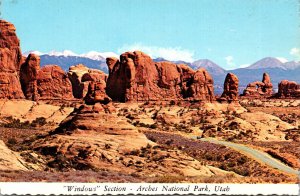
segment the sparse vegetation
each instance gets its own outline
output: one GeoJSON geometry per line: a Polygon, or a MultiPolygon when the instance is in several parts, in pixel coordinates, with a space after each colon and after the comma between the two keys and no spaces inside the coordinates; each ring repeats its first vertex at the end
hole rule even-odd
{"type": "Polygon", "coordinates": [[[25,121],[23,122],[19,120],[21,119],[16,119],[10,116],[5,118],[6,123],[2,123],[0,126],[1,127],[9,128],[26,129],[37,127],[39,127],[43,126],[47,124],[46,118],[42,117],[38,117],[30,123],[29,121],[25,121]]]}

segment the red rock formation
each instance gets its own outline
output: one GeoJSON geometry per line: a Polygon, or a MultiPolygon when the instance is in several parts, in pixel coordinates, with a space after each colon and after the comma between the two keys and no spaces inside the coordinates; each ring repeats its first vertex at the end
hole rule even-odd
{"type": "Polygon", "coordinates": [[[75,98],[79,98],[80,99],[85,97],[88,91],[88,87],[90,82],[94,82],[105,81],[107,80],[107,76],[103,71],[94,69],[91,69],[82,64],[77,64],[79,65],[71,66],[69,69],[68,76],[70,79],[72,83],[73,94],[75,98]]]}
{"type": "Polygon", "coordinates": [[[205,69],[200,69],[196,71],[193,70],[184,65],[178,65],[168,62],[162,62],[156,63],[147,55],[139,51],[127,52],[121,55],[119,61],[115,58],[107,58],[107,62],[110,74],[107,80],[107,85],[106,92],[113,100],[125,102],[126,101],[155,101],[160,100],[165,101],[186,99],[202,101],[210,101],[214,100],[213,87],[213,81],[211,77],[205,69]]]}
{"type": "Polygon", "coordinates": [[[93,82],[93,81],[89,83],[88,91],[86,96],[84,99],[86,104],[90,104],[89,105],[97,103],[106,104],[108,104],[111,100],[111,98],[107,96],[106,91],[106,85],[105,81],[101,80],[98,82],[93,82]]]}
{"type": "Polygon", "coordinates": [[[271,82],[270,77],[267,73],[264,73],[263,76],[262,82],[258,81],[253,82],[248,84],[246,88],[243,93],[243,96],[256,97],[260,97],[262,96],[267,97],[272,96],[273,92],[273,86],[271,82]]]}
{"type": "Polygon", "coordinates": [[[298,84],[294,81],[282,80],[278,85],[278,90],[277,97],[282,98],[300,98],[300,84],[298,84]]]}
{"type": "Polygon", "coordinates": [[[77,64],[79,65],[71,66],[69,69],[68,76],[72,84],[73,97],[81,99],[80,98],[84,97],[87,92],[88,88],[88,83],[85,84],[81,82],[81,80],[83,75],[88,72],[89,68],[85,66],[82,64],[77,64]]]}
{"type": "Polygon", "coordinates": [[[22,60],[22,56],[20,48],[19,40],[16,35],[14,25],[10,23],[0,19],[0,98],[10,98],[8,99],[17,98],[23,98],[24,96],[21,87],[19,76],[20,65],[22,60]]]}
{"type": "Polygon", "coordinates": [[[226,101],[224,100],[230,101],[234,101],[238,100],[238,93],[239,95],[238,88],[239,80],[237,76],[236,75],[232,73],[228,73],[225,79],[224,84],[224,90],[220,98],[221,101],[226,101]]]}
{"type": "Polygon", "coordinates": [[[199,68],[194,74],[193,73],[192,80],[187,82],[188,90],[188,97],[192,97],[193,100],[206,100],[210,101],[214,100],[213,80],[209,73],[203,68],[199,68]],[[191,85],[189,86],[188,82],[191,82],[191,85]]]}
{"type": "Polygon", "coordinates": [[[39,99],[37,83],[37,76],[40,69],[40,57],[34,54],[29,54],[29,55],[26,60],[25,63],[22,64],[20,72],[20,77],[22,88],[23,91],[26,98],[35,101],[39,99]]]}
{"type": "Polygon", "coordinates": [[[69,99],[73,98],[72,89],[72,85],[66,73],[59,66],[55,65],[48,65],[44,67],[39,70],[37,79],[38,91],[39,94],[41,99],[51,99],[60,98],[69,99]]]}

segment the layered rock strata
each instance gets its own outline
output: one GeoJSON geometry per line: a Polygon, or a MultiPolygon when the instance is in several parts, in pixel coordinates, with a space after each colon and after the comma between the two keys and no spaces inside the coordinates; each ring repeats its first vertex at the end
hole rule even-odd
{"type": "Polygon", "coordinates": [[[69,77],[72,84],[73,93],[74,97],[79,99],[83,98],[87,95],[89,83],[92,82],[106,82],[107,78],[107,74],[99,70],[93,69],[91,69],[82,64],[77,64],[79,65],[72,66],[69,68],[68,77],[69,77]]]}
{"type": "Polygon", "coordinates": [[[0,20],[0,98],[6,98],[13,99],[24,98],[24,96],[21,87],[19,75],[20,65],[22,61],[22,57],[19,40],[15,32],[16,30],[14,25],[4,20],[0,20]]]}
{"type": "Polygon", "coordinates": [[[72,89],[72,85],[66,73],[59,66],[55,65],[47,65],[44,67],[42,67],[38,73],[37,81],[38,93],[41,99],[72,99],[73,97],[72,89]]]}
{"type": "Polygon", "coordinates": [[[271,82],[271,80],[269,74],[265,73],[264,72],[262,82],[258,81],[253,82],[248,84],[246,88],[243,93],[243,96],[256,97],[268,97],[272,96],[273,92],[273,85],[271,82]]]}
{"type": "Polygon", "coordinates": [[[163,101],[178,100],[209,101],[214,100],[213,84],[213,80],[209,73],[204,69],[200,69],[196,71],[193,70],[187,66],[182,64],[178,65],[168,62],[160,62],[156,63],[147,55],[139,51],[127,52],[121,55],[119,60],[115,58],[107,58],[107,63],[109,71],[109,76],[107,80],[107,85],[106,92],[113,100],[122,102],[131,101],[155,101],[159,100],[163,101]]]}
{"type": "Polygon", "coordinates": [[[278,90],[277,97],[282,98],[300,98],[300,84],[294,81],[282,80],[278,85],[278,90]]]}

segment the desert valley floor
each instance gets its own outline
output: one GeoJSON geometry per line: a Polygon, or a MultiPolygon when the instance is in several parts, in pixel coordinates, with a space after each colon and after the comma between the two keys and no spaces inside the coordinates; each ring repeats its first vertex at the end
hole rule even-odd
{"type": "Polygon", "coordinates": [[[238,102],[226,103],[191,103],[187,102],[169,103],[113,103],[110,107],[104,108],[93,106],[82,106],[79,102],[44,101],[36,102],[25,100],[0,100],[1,121],[0,134],[0,149],[1,153],[0,166],[0,181],[45,181],[54,182],[58,181],[79,182],[212,182],[223,183],[227,182],[239,183],[243,182],[256,183],[297,183],[296,171],[300,168],[300,137],[299,130],[300,112],[299,108],[300,100],[264,100],[242,99],[238,102]],[[223,141],[242,145],[258,151],[269,158],[266,163],[263,158],[255,156],[243,149],[214,142],[223,141]],[[273,167],[271,162],[279,162],[278,168],[273,167]],[[211,138],[204,142],[203,138],[211,138]]]}

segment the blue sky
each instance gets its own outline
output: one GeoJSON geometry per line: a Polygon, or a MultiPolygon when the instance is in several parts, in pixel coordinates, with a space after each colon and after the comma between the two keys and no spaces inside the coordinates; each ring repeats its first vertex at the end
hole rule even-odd
{"type": "Polygon", "coordinates": [[[43,52],[69,50],[79,54],[91,51],[112,52],[119,54],[124,51],[138,49],[144,51],[154,57],[162,56],[171,60],[183,60],[190,61],[207,58],[228,69],[235,68],[251,64],[260,59],[268,56],[284,58],[288,60],[300,60],[300,15],[299,10],[300,4],[299,0],[4,0],[1,5],[1,18],[13,23],[17,29],[17,34],[20,38],[22,51],[37,50],[43,52]]]}

